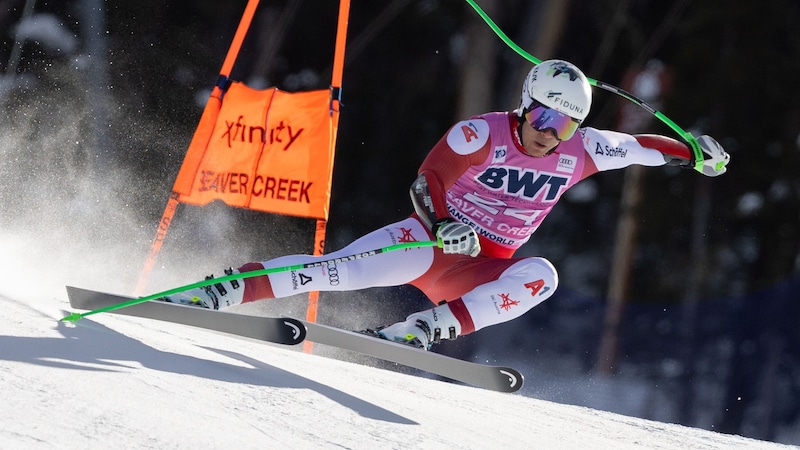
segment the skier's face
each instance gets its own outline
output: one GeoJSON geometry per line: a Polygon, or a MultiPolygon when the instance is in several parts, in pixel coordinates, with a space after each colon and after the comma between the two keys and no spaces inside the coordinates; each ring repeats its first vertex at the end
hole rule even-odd
{"type": "Polygon", "coordinates": [[[580,120],[575,119],[564,113],[551,108],[534,101],[533,105],[524,114],[525,120],[536,130],[542,131],[550,129],[559,141],[564,141],[570,139],[577,130],[580,124],[580,120]]]}
{"type": "Polygon", "coordinates": [[[560,141],[556,137],[552,129],[547,129],[540,131],[533,128],[530,123],[524,121],[522,128],[522,143],[528,156],[541,157],[546,155],[556,147],[560,141]]]}

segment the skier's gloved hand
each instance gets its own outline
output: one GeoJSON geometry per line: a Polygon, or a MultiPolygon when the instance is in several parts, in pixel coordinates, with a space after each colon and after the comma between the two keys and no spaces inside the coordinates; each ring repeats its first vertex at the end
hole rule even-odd
{"type": "Polygon", "coordinates": [[[697,140],[703,153],[705,158],[702,165],[702,173],[707,176],[714,177],[724,174],[727,171],[726,166],[730,160],[730,156],[715,139],[707,135],[701,135],[697,140]]]}
{"type": "Polygon", "coordinates": [[[480,253],[480,245],[477,234],[472,227],[463,223],[454,221],[453,219],[445,219],[437,222],[435,229],[435,233],[439,247],[442,248],[445,254],[462,254],[474,257],[480,253]]]}

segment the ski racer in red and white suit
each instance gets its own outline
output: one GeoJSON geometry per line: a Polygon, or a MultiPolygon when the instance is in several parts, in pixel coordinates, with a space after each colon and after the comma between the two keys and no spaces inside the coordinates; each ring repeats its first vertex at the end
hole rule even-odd
{"type": "MultiPolygon", "coordinates": [[[[371,287],[410,284],[420,289],[437,307],[411,314],[406,321],[376,329],[379,336],[427,348],[440,339],[449,339],[517,318],[554,294],[558,284],[557,270],[543,257],[514,258],[514,252],[528,240],[563,195],[573,185],[595,173],[634,165],[659,166],[669,163],[687,165],[694,161],[688,146],[676,140],[656,135],[634,136],[618,132],[576,127],[589,110],[589,103],[580,103],[588,95],[579,91],[576,98],[562,97],[549,105],[538,99],[529,74],[520,108],[511,112],[491,112],[455,124],[436,144],[422,164],[410,191],[416,212],[409,217],[365,235],[344,248],[324,256],[292,255],[258,263],[248,263],[239,272],[328,260],[405,242],[439,240],[443,247],[424,247],[383,253],[363,258],[331,263],[317,267],[245,279],[243,293],[220,296],[220,304],[283,297],[310,291],[347,291],[371,287]],[[532,92],[532,103],[525,97],[532,92]]],[[[711,176],[723,173],[729,157],[713,139],[704,135],[699,140],[707,158],[702,171],[711,176]]],[[[578,82],[585,81],[579,70],[567,62],[554,61],[577,74],[578,82]]],[[[567,77],[553,81],[549,82],[572,83],[567,77]]],[[[537,65],[543,72],[550,60],[537,65]]],[[[556,88],[566,94],[568,84],[556,88]]],[[[588,82],[579,88],[588,89],[588,82]]]]}

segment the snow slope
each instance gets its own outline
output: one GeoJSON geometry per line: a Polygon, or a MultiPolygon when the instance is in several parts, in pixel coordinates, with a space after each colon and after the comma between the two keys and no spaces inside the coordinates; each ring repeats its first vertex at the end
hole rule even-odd
{"type": "Polygon", "coordinates": [[[502,394],[303,353],[297,348],[279,347],[173,324],[107,314],[98,314],[69,325],[57,321],[69,311],[65,293],[61,298],[22,301],[0,296],[0,404],[3,409],[0,448],[379,448],[518,448],[779,449],[787,446],[674,425],[648,421],[580,407],[560,405],[513,394],[502,394]]]}

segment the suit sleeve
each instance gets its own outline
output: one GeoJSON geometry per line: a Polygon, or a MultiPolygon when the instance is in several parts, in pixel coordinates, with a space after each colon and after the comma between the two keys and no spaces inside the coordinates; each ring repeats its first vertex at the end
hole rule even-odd
{"type": "Polygon", "coordinates": [[[634,135],[635,139],[644,147],[654,149],[662,153],[667,163],[679,165],[683,166],[690,165],[693,157],[690,148],[685,144],[675,139],[659,135],[649,134],[643,134],[639,135],[634,135]]]}
{"type": "Polygon", "coordinates": [[[583,174],[587,176],[596,172],[623,168],[636,164],[647,166],[661,166],[668,163],[683,165],[689,164],[691,160],[691,154],[688,146],[674,139],[658,135],[631,135],[613,131],[585,128],[583,134],[583,145],[589,156],[590,164],[587,164],[588,173],[583,174]]]}
{"type": "Polygon", "coordinates": [[[437,142],[419,168],[417,179],[413,183],[410,191],[416,213],[431,227],[439,220],[449,217],[446,198],[446,192],[470,166],[484,161],[488,154],[490,144],[488,124],[482,119],[473,119],[457,123],[437,142]]]}

